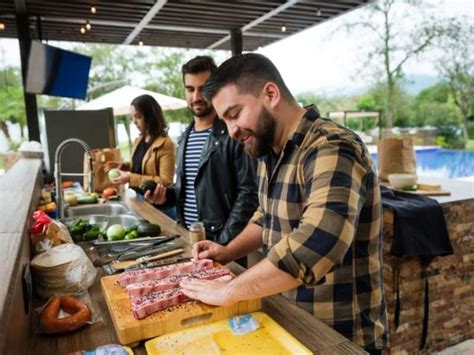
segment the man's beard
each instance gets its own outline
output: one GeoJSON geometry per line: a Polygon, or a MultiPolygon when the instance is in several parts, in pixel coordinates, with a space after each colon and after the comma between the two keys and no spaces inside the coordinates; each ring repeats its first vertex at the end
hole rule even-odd
{"type": "Polygon", "coordinates": [[[242,129],[240,133],[238,138],[241,139],[241,137],[250,136],[254,138],[253,143],[249,143],[245,144],[245,148],[248,153],[255,158],[259,158],[266,155],[270,153],[272,149],[274,143],[276,127],[276,121],[274,117],[262,106],[258,119],[259,124],[257,130],[254,132],[250,130],[242,129]]]}
{"type": "Polygon", "coordinates": [[[199,101],[199,103],[204,103],[205,105],[205,106],[202,110],[198,111],[195,111],[192,106],[192,104],[196,104],[198,102],[195,102],[188,106],[188,107],[192,114],[196,117],[205,117],[209,115],[213,110],[213,106],[205,101],[199,101]]]}

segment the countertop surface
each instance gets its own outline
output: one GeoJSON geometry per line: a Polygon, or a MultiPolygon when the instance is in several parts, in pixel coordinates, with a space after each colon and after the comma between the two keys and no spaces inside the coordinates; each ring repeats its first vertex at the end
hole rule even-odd
{"type": "MultiPolygon", "coordinates": [[[[314,352],[325,352],[337,354],[364,354],[363,350],[359,347],[310,314],[294,305],[281,296],[277,295],[270,297],[264,298],[262,304],[262,311],[266,313],[308,348],[314,352]]],[[[45,335],[32,334],[29,346],[30,354],[62,354],[79,350],[88,350],[109,343],[119,343],[100,287],[100,278],[105,275],[102,269],[98,267],[98,274],[94,284],[89,290],[90,295],[94,309],[102,319],[102,321],[70,334],[49,336],[45,335]]],[[[134,197],[133,191],[128,190],[124,195],[124,202],[132,208],[135,214],[150,221],[161,225],[164,234],[179,234],[183,240],[188,241],[188,232],[161,212],[146,202],[138,200],[134,197]]],[[[227,265],[234,273],[238,274],[246,270],[234,263],[227,265]]],[[[146,354],[143,342],[133,349],[135,354],[146,354]]],[[[35,300],[34,307],[41,305],[41,301],[35,300]]],[[[189,256],[189,245],[185,249],[189,256]]]]}

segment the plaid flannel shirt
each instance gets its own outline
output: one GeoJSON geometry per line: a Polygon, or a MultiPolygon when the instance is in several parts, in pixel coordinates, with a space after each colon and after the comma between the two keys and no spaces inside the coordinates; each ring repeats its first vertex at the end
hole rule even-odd
{"type": "Polygon", "coordinates": [[[258,173],[259,179],[259,207],[250,221],[263,227],[264,254],[274,265],[301,281],[304,285],[282,294],[302,308],[315,315],[346,337],[368,350],[382,349],[387,339],[386,310],[383,292],[382,253],[381,248],[382,208],[377,176],[369,153],[359,137],[349,130],[327,119],[322,119],[314,106],[310,106],[292,136],[286,143],[270,176],[267,171],[268,156],[259,159],[258,173]]]}

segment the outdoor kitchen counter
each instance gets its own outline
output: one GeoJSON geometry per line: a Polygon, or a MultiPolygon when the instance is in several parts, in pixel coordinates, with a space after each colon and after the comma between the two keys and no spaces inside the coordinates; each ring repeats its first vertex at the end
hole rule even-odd
{"type": "MultiPolygon", "coordinates": [[[[2,258],[2,282],[0,288],[0,354],[63,354],[71,351],[94,348],[104,344],[118,342],[100,287],[100,277],[104,275],[100,269],[95,283],[89,291],[95,308],[102,317],[102,321],[71,334],[50,336],[36,336],[32,322],[33,309],[42,301],[25,302],[29,309],[25,307],[23,300],[25,292],[22,286],[23,272],[30,258],[30,250],[27,230],[29,225],[31,213],[39,201],[41,172],[41,161],[34,159],[22,159],[5,175],[0,178],[1,203],[0,208],[0,254],[2,258]]],[[[430,326],[428,334],[428,349],[438,349],[474,336],[472,324],[474,317],[474,235],[474,196],[472,183],[460,182],[449,180],[442,188],[452,191],[452,196],[438,198],[444,211],[455,255],[435,259],[429,269],[430,293],[431,299],[430,326]]],[[[263,310],[267,313],[310,349],[316,352],[347,353],[362,353],[359,348],[314,317],[278,296],[263,299],[263,310]]],[[[400,327],[396,333],[391,329],[392,350],[417,349],[421,327],[422,312],[420,270],[417,260],[406,260],[400,269],[401,279],[401,310],[400,327]]],[[[145,202],[126,197],[125,201],[140,216],[162,225],[165,233],[176,233],[186,236],[186,231],[177,225],[153,207],[145,202]]],[[[385,290],[389,307],[389,321],[393,321],[393,260],[385,254],[384,266],[385,274],[385,290]]],[[[384,248],[386,252],[390,244],[390,229],[386,229],[384,248]]],[[[231,263],[231,269],[238,273],[242,269],[231,263]]],[[[138,354],[145,354],[142,346],[134,350],[138,354]]]]}
{"type": "MultiPolygon", "coordinates": [[[[364,354],[363,350],[313,316],[292,304],[279,295],[263,299],[263,305],[262,310],[281,325],[290,333],[313,352],[320,352],[336,354],[364,354]]],[[[93,286],[88,290],[95,309],[102,318],[101,322],[86,327],[71,334],[47,336],[31,334],[29,344],[29,353],[35,355],[46,354],[44,355],[62,354],[83,349],[88,350],[109,343],[118,343],[113,324],[101,291],[100,279],[104,274],[103,270],[99,268],[97,277],[93,286]]],[[[133,191],[128,190],[124,195],[124,202],[133,209],[134,213],[143,218],[147,219],[151,222],[160,224],[164,234],[180,234],[187,242],[188,232],[158,210],[146,202],[135,199],[133,191]]],[[[241,273],[244,269],[232,262],[228,267],[236,274],[241,273]]],[[[133,349],[136,354],[147,354],[143,343],[133,349]]],[[[38,306],[41,302],[35,299],[34,306],[38,306]]],[[[189,255],[189,246],[186,251],[189,255]]]]}
{"type": "MultiPolygon", "coordinates": [[[[432,196],[441,204],[454,254],[447,256],[434,258],[427,269],[429,286],[429,321],[426,346],[422,353],[432,353],[474,337],[474,327],[472,321],[474,317],[474,251],[474,183],[465,181],[422,177],[422,182],[441,184],[442,190],[451,192],[451,196],[432,196]]],[[[424,283],[420,258],[414,257],[398,259],[390,254],[393,238],[393,213],[385,208],[384,213],[383,251],[384,265],[384,288],[388,312],[390,353],[412,353],[418,349],[422,332],[424,283]],[[394,322],[397,285],[400,291],[400,318],[399,327],[395,329],[394,322]],[[397,271],[400,277],[397,282],[397,271]]]]}

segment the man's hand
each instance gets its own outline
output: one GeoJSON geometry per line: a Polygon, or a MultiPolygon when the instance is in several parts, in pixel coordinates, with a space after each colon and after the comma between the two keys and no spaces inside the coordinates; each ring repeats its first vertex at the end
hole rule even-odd
{"type": "Polygon", "coordinates": [[[194,259],[204,259],[208,258],[216,261],[222,264],[226,264],[234,259],[233,258],[228,247],[223,246],[219,244],[208,240],[203,240],[205,241],[200,241],[194,244],[192,251],[192,255],[194,259]]]}
{"type": "Polygon", "coordinates": [[[167,188],[163,185],[159,183],[158,183],[153,193],[153,195],[149,190],[145,193],[144,197],[148,202],[153,204],[162,205],[166,203],[166,194],[167,188]]]}
{"type": "Polygon", "coordinates": [[[239,301],[232,296],[230,284],[231,277],[226,276],[216,280],[207,280],[195,279],[183,280],[180,284],[185,295],[189,297],[203,302],[207,304],[219,306],[229,306],[239,301]]]}
{"type": "Polygon", "coordinates": [[[118,177],[110,181],[114,184],[117,185],[125,184],[130,182],[130,172],[122,171],[123,170],[118,170],[120,174],[118,177]]]}
{"type": "Polygon", "coordinates": [[[122,165],[122,163],[117,161],[109,161],[104,164],[104,172],[108,173],[111,169],[115,168],[120,169],[122,165]]]}

